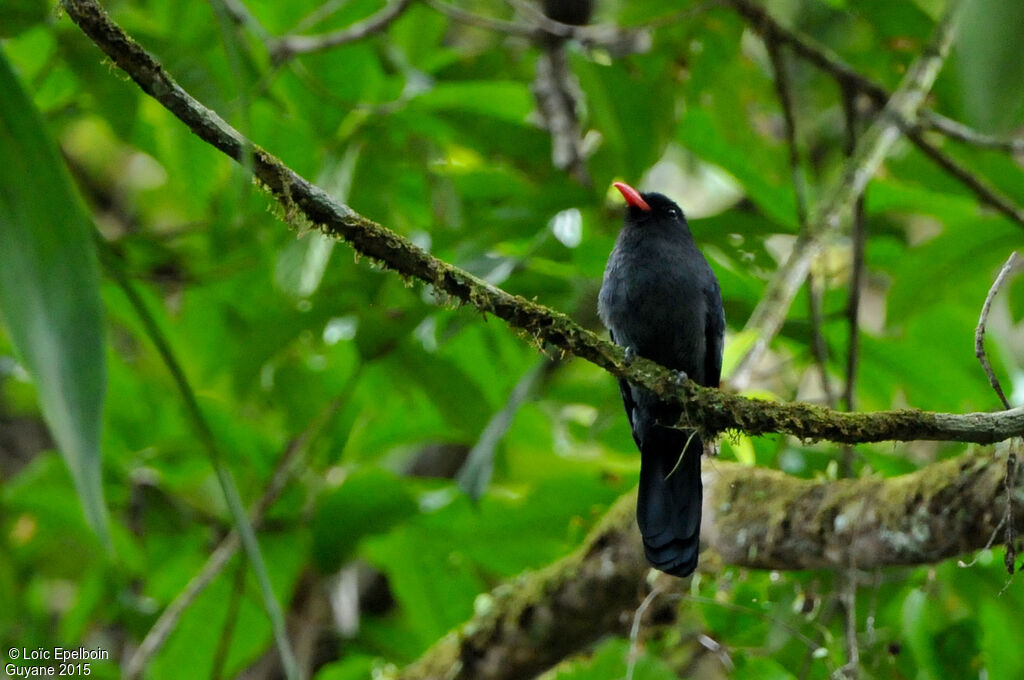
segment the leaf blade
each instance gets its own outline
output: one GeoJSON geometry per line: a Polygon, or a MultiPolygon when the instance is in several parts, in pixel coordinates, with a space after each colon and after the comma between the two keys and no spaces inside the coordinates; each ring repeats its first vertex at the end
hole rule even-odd
{"type": "Polygon", "coordinates": [[[4,55],[0,52],[0,118],[0,155],[6,159],[0,166],[0,317],[20,358],[35,380],[41,411],[72,475],[87,520],[105,544],[110,545],[107,513],[102,491],[100,440],[106,377],[98,266],[90,234],[91,226],[38,112],[25,92],[4,55]]]}

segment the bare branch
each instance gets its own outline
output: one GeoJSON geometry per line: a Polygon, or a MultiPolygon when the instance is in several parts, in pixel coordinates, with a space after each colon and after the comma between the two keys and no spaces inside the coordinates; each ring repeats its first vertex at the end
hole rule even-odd
{"type": "Polygon", "coordinates": [[[212,3],[219,4],[223,7],[225,14],[238,26],[244,27],[261,40],[265,42],[270,39],[270,34],[262,25],[256,17],[252,14],[241,0],[211,0],[212,3]]]}
{"type": "Polygon", "coordinates": [[[924,111],[922,118],[922,122],[933,129],[961,142],[977,147],[998,150],[1016,154],[1024,154],[1024,138],[1004,138],[980,132],[960,122],[933,111],[924,111]]]}
{"type": "MultiPolygon", "coordinates": [[[[705,470],[704,556],[701,569],[715,569],[718,563],[762,569],[834,569],[854,562],[863,569],[903,565],[931,564],[981,548],[1003,513],[1005,460],[989,452],[978,452],[927,466],[914,473],[894,478],[870,478],[829,481],[797,479],[777,471],[720,461],[705,470]]],[[[645,594],[636,587],[648,571],[634,526],[634,493],[620,498],[578,551],[536,573],[527,574],[494,590],[477,615],[425,653],[419,661],[390,677],[408,680],[435,678],[496,680],[529,677],[560,659],[563,654],[607,633],[626,635],[645,594]]],[[[1018,474],[1008,482],[1018,499],[1024,496],[1024,475],[1018,474]]],[[[1024,504],[1015,504],[1015,521],[1024,521],[1024,504]]]]}
{"type": "Polygon", "coordinates": [[[591,184],[586,152],[581,134],[581,125],[578,115],[578,102],[582,92],[570,68],[564,46],[560,44],[546,45],[536,62],[536,76],[531,87],[543,125],[549,131],[552,145],[552,163],[557,169],[566,170],[583,185],[587,186],[591,184]]]}
{"type": "MultiPolygon", "coordinates": [[[[236,554],[240,546],[237,532],[230,532],[218,545],[208,558],[201,569],[190,580],[185,587],[164,610],[124,666],[123,679],[130,680],[141,677],[150,660],[163,646],[176,627],[182,615],[236,554]]],[[[250,510],[250,521],[255,529],[260,526],[267,510],[272,506],[297,468],[305,458],[313,441],[343,404],[346,397],[336,399],[318,414],[305,430],[289,442],[278,460],[270,482],[259,500],[250,510]]],[[[348,380],[347,387],[351,388],[359,373],[357,372],[348,380]]],[[[351,389],[344,389],[342,395],[351,394],[351,389]]]]}
{"type": "Polygon", "coordinates": [[[610,632],[624,635],[629,631],[633,613],[645,595],[639,588],[648,569],[634,525],[635,494],[626,494],[615,503],[581,549],[539,571],[525,574],[491,592],[474,618],[444,638],[414,663],[391,677],[404,680],[444,678],[448,680],[496,680],[533,677],[565,656],[610,632]]]}
{"type": "Polygon", "coordinates": [[[808,312],[811,325],[810,342],[811,351],[819,372],[826,405],[832,409],[836,409],[837,403],[835,392],[828,371],[828,348],[823,332],[824,320],[822,310],[826,277],[817,275],[812,269],[806,278],[808,297],[808,312]]]}
{"type": "MultiPolygon", "coordinates": [[[[808,214],[808,189],[800,157],[795,110],[787,65],[782,50],[783,45],[769,31],[763,37],[773,69],[776,94],[782,110],[791,176],[794,190],[798,224],[801,232],[806,231],[808,214]]],[[[825,394],[827,406],[834,409],[836,404],[827,368],[828,352],[822,330],[823,321],[821,312],[822,298],[814,273],[809,269],[806,280],[808,293],[809,315],[811,323],[810,342],[811,350],[819,371],[822,388],[825,394]]]]}
{"type": "Polygon", "coordinates": [[[808,213],[807,185],[802,169],[798,143],[795,109],[787,65],[782,50],[782,45],[770,31],[763,37],[773,69],[776,94],[782,109],[791,175],[795,195],[798,223],[801,229],[806,228],[808,213]]]}
{"type": "MultiPolygon", "coordinates": [[[[819,68],[831,74],[840,84],[851,86],[869,96],[877,106],[884,106],[890,99],[890,93],[881,85],[857,72],[831,51],[804,34],[783,26],[763,7],[752,0],[729,0],[740,15],[747,19],[755,29],[763,34],[770,31],[775,39],[785,42],[799,55],[819,68]]],[[[920,127],[925,124],[964,141],[972,134],[963,134],[969,129],[931,111],[922,110],[918,118],[894,116],[895,120],[910,140],[924,153],[972,192],[983,203],[997,210],[1020,225],[1024,227],[1024,209],[926,139],[920,127]]],[[[1017,152],[1020,140],[1016,140],[1010,145],[1017,152]]]]}
{"type": "MultiPolygon", "coordinates": [[[[745,326],[745,330],[757,330],[759,338],[738,364],[728,382],[739,389],[746,387],[753,368],[767,350],[769,342],[780,330],[797,291],[806,278],[812,261],[829,237],[839,231],[844,219],[854,207],[864,188],[900,135],[903,121],[913,121],[942,66],[950,48],[955,30],[957,1],[950,3],[943,17],[937,25],[929,43],[908,70],[901,83],[871,126],[860,139],[853,155],[847,163],[840,179],[831,186],[809,220],[807,227],[799,236],[789,257],[776,274],[745,326]]],[[[785,35],[771,25],[770,36],[785,35]]],[[[735,0],[738,6],[746,6],[746,0],[735,0]]]]}
{"type": "Polygon", "coordinates": [[[412,0],[394,0],[383,8],[369,17],[344,29],[321,35],[295,35],[283,36],[272,43],[270,49],[272,59],[276,63],[282,63],[297,55],[330,49],[348,43],[357,41],[384,30],[412,4],[412,0]]]}
{"type": "Polygon", "coordinates": [[[472,13],[439,0],[422,0],[426,5],[456,21],[475,27],[515,36],[535,38],[540,34],[536,27],[516,22],[512,22],[472,13]]]}
{"type": "Polygon", "coordinates": [[[990,384],[1007,410],[1011,406],[1004,393],[987,357],[984,347],[984,338],[988,316],[994,298],[1016,265],[1018,255],[1015,250],[1005,262],[989,290],[983,305],[975,333],[975,354],[987,376],[990,384]]]}

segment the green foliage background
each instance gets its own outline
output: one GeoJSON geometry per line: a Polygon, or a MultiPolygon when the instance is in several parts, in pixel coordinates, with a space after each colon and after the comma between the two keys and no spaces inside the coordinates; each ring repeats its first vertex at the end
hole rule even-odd
{"type": "MultiPolygon", "coordinates": [[[[76,27],[39,0],[0,4],[2,50],[67,163],[101,233],[112,245],[181,362],[247,502],[260,497],[286,447],[337,399],[298,474],[272,509],[259,539],[280,601],[357,559],[386,575],[395,606],[363,615],[357,634],[336,641],[335,657],[318,678],[362,678],[380,664],[404,665],[473,613],[474,598],[504,580],[571,552],[609,503],[636,483],[637,460],[612,377],[581,361],[561,362],[519,410],[496,450],[494,481],[476,505],[448,478],[406,474],[427,449],[465,452],[539,360],[537,349],[496,320],[437,302],[428,291],[352,258],[345,246],[287,230],[242,171],[195,137],[107,62],[76,27]]],[[[582,187],[550,165],[550,138],[531,118],[535,47],[526,41],[459,24],[416,2],[383,34],[274,67],[261,41],[204,3],[141,0],[107,3],[116,20],[158,57],[184,87],[265,148],[351,206],[465,269],[595,326],[596,289],[620,222],[620,204],[606,189],[616,178],[671,193],[689,210],[693,230],[721,280],[730,331],[741,328],[798,227],[782,120],[764,47],[735,12],[717,5],[659,26],[649,53],[618,58],[570,45],[570,62],[585,95],[584,125],[598,140],[589,164],[595,188],[582,187]]],[[[18,446],[0,447],[0,642],[5,647],[101,646],[120,659],[192,577],[231,524],[211,468],[169,374],[122,292],[107,275],[102,282],[107,392],[100,449],[114,552],[87,526],[69,469],[51,444],[17,457],[18,446]]],[[[1021,226],[988,209],[911,145],[901,142],[867,192],[867,303],[856,401],[863,410],[902,405],[952,412],[994,409],[997,403],[973,355],[973,329],[994,272],[1022,239],[1021,226]]],[[[679,630],[647,645],[633,678],[666,678],[698,656],[692,677],[823,678],[843,664],[843,631],[831,572],[766,573],[712,565],[682,594],[679,630]],[[732,668],[702,657],[698,632],[722,644],[732,668]]],[[[953,563],[867,573],[858,594],[859,639],[865,675],[884,678],[1022,677],[1022,588],[1006,582],[1000,551],[984,551],[969,569],[953,563]]],[[[891,90],[929,36],[940,3],[777,0],[767,7],[891,90]]],[[[254,580],[229,567],[193,604],[147,673],[151,679],[238,673],[272,644],[254,580]]],[[[967,30],[928,103],[942,113],[999,134],[1020,125],[1022,78],[983,49],[985,31],[967,30]]],[[[791,59],[801,144],[812,195],[840,172],[845,139],[839,90],[829,76],[791,59]]],[[[783,400],[821,397],[809,346],[808,302],[800,293],[757,390],[783,400]]],[[[838,447],[739,437],[722,442],[722,456],[803,476],[835,476],[838,447]]],[[[844,376],[850,243],[840,239],[821,260],[830,376],[844,376]]],[[[0,329],[0,429],[38,419],[40,393],[13,352],[12,328],[0,329]]],[[[1019,376],[1024,282],[1017,281],[998,302],[988,346],[1005,386],[1019,376]]],[[[896,475],[963,451],[960,445],[858,446],[856,474],[896,475]]],[[[1024,200],[1020,159],[936,138],[943,148],[1020,205],[1024,200]]],[[[557,671],[558,679],[622,677],[629,644],[612,638],[557,671]]],[[[597,19],[625,26],[647,23],[686,7],[648,0],[605,0],[597,19]]],[[[272,36],[292,32],[319,3],[245,2],[272,36]]],[[[376,0],[350,0],[305,31],[345,27],[380,8],[376,0]]],[[[42,204],[55,196],[16,175],[5,188],[42,204]]],[[[472,0],[459,6],[509,19],[505,3],[472,0]]],[[[988,19],[1019,20],[1010,3],[989,2],[988,19]]],[[[95,677],[117,677],[114,662],[94,666],[95,677]]]]}

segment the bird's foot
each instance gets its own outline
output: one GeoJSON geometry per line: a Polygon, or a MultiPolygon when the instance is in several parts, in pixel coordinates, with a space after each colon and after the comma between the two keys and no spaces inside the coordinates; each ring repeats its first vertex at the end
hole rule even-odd
{"type": "Polygon", "coordinates": [[[637,356],[636,350],[631,346],[626,346],[624,349],[624,362],[627,366],[633,363],[637,356]]]}

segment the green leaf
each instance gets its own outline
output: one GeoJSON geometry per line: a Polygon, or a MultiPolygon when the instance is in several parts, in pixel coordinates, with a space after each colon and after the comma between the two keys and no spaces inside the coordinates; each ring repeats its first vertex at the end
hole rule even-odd
{"type": "MultiPolygon", "coordinates": [[[[590,658],[568,664],[554,676],[554,680],[606,680],[610,678],[622,678],[626,676],[631,649],[628,640],[614,639],[603,643],[590,658]]],[[[637,657],[631,676],[634,680],[670,680],[678,677],[668,666],[649,652],[643,652],[637,657]]]]}
{"type": "Polygon", "coordinates": [[[368,542],[367,551],[370,560],[387,575],[392,590],[419,639],[420,647],[424,648],[456,625],[466,620],[472,612],[474,599],[484,588],[484,582],[474,574],[472,563],[461,553],[449,550],[447,545],[438,543],[432,535],[417,527],[407,526],[368,542]]]}
{"type": "Polygon", "coordinates": [[[982,632],[980,643],[981,651],[990,680],[1008,680],[1024,677],[1024,658],[1019,652],[1018,640],[1019,630],[1019,609],[1005,599],[999,598],[980,601],[977,619],[981,626],[982,632]]]}
{"type": "Polygon", "coordinates": [[[0,155],[5,159],[0,165],[0,314],[18,354],[35,381],[41,410],[72,474],[87,520],[103,541],[109,543],[108,519],[102,490],[100,438],[106,383],[104,344],[98,266],[90,233],[93,228],[38,114],[2,53],[0,55],[0,155]]]}
{"type": "Polygon", "coordinates": [[[908,594],[903,604],[902,619],[902,628],[905,640],[919,667],[918,677],[923,680],[944,677],[932,643],[932,627],[937,618],[929,605],[927,594],[918,588],[908,594]]]}
{"type": "Polygon", "coordinates": [[[758,157],[753,155],[751,151],[753,144],[727,124],[706,111],[697,109],[688,112],[684,123],[679,127],[679,140],[687,149],[706,161],[722,168],[735,177],[753,202],[775,222],[794,230],[796,226],[795,202],[792,192],[786,185],[772,177],[766,162],[768,154],[758,157]]]}
{"type": "Polygon", "coordinates": [[[0,37],[9,38],[45,20],[49,11],[48,3],[43,0],[5,0],[0,6],[0,37]]]}
{"type": "Polygon", "coordinates": [[[358,655],[346,656],[343,660],[330,663],[322,667],[315,676],[316,680],[362,680],[373,676],[376,663],[373,657],[358,655]]]}
{"type": "Polygon", "coordinates": [[[446,111],[488,116],[525,125],[527,116],[532,108],[532,100],[528,87],[522,83],[507,81],[462,81],[438,83],[412,101],[412,105],[428,111],[446,111]]]}
{"type": "Polygon", "coordinates": [[[320,285],[336,240],[319,233],[311,233],[302,238],[289,242],[282,251],[275,266],[274,279],[276,288],[296,298],[306,298],[315,292],[320,285]]]}
{"type": "Polygon", "coordinates": [[[336,489],[322,498],[312,525],[314,557],[325,572],[336,568],[350,558],[360,540],[369,535],[386,532],[393,526],[416,512],[416,505],[403,482],[391,474],[377,469],[368,469],[353,473],[336,489]]]}
{"type": "Polygon", "coordinates": [[[775,660],[768,658],[743,655],[739,655],[736,660],[735,674],[731,676],[737,680],[792,680],[796,676],[775,660]]]}

